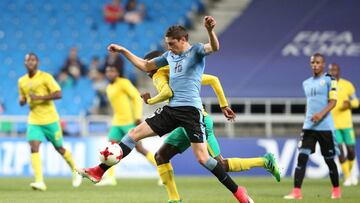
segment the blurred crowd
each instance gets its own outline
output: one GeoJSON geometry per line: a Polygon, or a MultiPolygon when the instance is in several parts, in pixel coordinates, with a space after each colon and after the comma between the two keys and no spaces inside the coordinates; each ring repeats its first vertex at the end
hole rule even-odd
{"type": "MultiPolygon", "coordinates": [[[[115,67],[120,72],[120,77],[124,77],[124,63],[123,59],[119,54],[115,53],[109,53],[102,59],[97,56],[92,57],[91,61],[87,64],[82,61],[78,56],[78,51],[76,47],[72,47],[69,52],[68,56],[65,60],[63,65],[60,70],[56,75],[57,80],[62,89],[68,88],[72,88],[77,84],[78,80],[85,77],[91,80],[93,88],[96,93],[96,97],[93,108],[88,111],[93,114],[104,114],[108,113],[108,102],[106,96],[106,87],[108,83],[106,79],[105,74],[106,67],[115,67]]],[[[134,83],[136,81],[131,81],[134,83]]]]}
{"type": "Polygon", "coordinates": [[[110,24],[112,28],[116,28],[116,25],[123,22],[128,23],[133,26],[143,21],[143,19],[145,15],[145,9],[144,5],[139,3],[135,0],[128,0],[125,6],[121,4],[121,0],[113,0],[112,3],[109,3],[104,6],[103,11],[105,21],[110,24]]]}
{"type": "MultiPolygon", "coordinates": [[[[106,92],[107,81],[105,75],[105,69],[109,66],[116,67],[119,71],[121,77],[124,77],[124,62],[122,57],[115,53],[108,53],[103,59],[98,56],[94,56],[89,63],[83,63],[78,56],[78,51],[76,47],[72,47],[69,52],[68,56],[65,60],[63,65],[60,70],[56,75],[57,80],[62,88],[72,88],[80,78],[85,77],[89,78],[92,82],[93,88],[96,92],[96,99],[93,108],[88,111],[93,114],[104,114],[108,113],[108,102],[106,96],[106,92]]],[[[139,23],[142,22],[145,15],[145,8],[143,4],[139,3],[135,0],[128,0],[124,6],[120,0],[111,0],[113,1],[104,5],[103,10],[104,21],[110,25],[110,27],[115,29],[117,24],[122,23],[127,23],[131,26],[134,26],[139,23]]]]}

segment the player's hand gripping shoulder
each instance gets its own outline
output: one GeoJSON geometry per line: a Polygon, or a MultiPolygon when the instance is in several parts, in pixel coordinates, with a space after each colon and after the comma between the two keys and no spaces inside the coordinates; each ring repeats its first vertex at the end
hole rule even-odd
{"type": "Polygon", "coordinates": [[[225,107],[221,108],[221,109],[225,117],[230,121],[234,121],[236,117],[236,115],[230,107],[225,107]]]}

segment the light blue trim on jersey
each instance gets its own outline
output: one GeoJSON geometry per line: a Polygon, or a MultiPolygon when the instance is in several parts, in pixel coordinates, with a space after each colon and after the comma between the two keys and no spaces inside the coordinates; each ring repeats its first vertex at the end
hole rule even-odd
{"type": "Polygon", "coordinates": [[[176,55],[170,51],[165,52],[163,55],[154,59],[157,67],[162,67],[169,64],[170,69],[169,84],[173,92],[173,97],[169,100],[169,107],[190,106],[195,107],[202,110],[202,102],[200,96],[202,74],[203,74],[205,66],[205,57],[206,53],[203,44],[198,43],[193,45],[189,49],[182,53],[178,55],[176,55]]]}
{"type": "Polygon", "coordinates": [[[329,96],[329,92],[331,89],[331,82],[332,78],[329,76],[324,74],[324,75],[317,77],[311,77],[303,82],[303,87],[305,94],[307,102],[306,103],[306,114],[303,129],[312,130],[331,130],[331,131],[335,130],[334,124],[332,116],[330,112],[320,121],[316,123],[312,122],[311,119],[313,115],[322,111],[328,104],[329,96]]]}

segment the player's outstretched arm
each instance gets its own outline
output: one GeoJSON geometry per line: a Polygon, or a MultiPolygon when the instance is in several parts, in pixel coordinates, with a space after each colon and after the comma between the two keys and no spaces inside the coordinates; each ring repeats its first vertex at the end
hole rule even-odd
{"type": "Polygon", "coordinates": [[[167,83],[163,85],[158,93],[158,94],[153,97],[148,99],[147,102],[147,104],[153,105],[154,104],[162,102],[167,100],[173,96],[173,93],[169,85],[167,83]]]}
{"type": "Polygon", "coordinates": [[[221,108],[224,107],[228,106],[228,103],[226,98],[221,84],[219,79],[216,76],[207,74],[203,74],[202,79],[202,85],[210,85],[215,93],[217,97],[221,108]]]}
{"type": "Polygon", "coordinates": [[[214,30],[216,23],[215,19],[211,16],[205,16],[204,19],[204,25],[207,30],[209,39],[209,42],[205,44],[204,45],[205,53],[207,54],[218,51],[220,47],[218,39],[216,34],[214,30]]]}
{"type": "Polygon", "coordinates": [[[135,55],[130,51],[124,47],[121,46],[116,44],[110,44],[108,47],[108,51],[120,53],[126,57],[134,66],[143,71],[148,72],[157,68],[155,63],[154,60],[150,60],[148,61],[141,58],[135,55]]]}
{"type": "Polygon", "coordinates": [[[228,105],[227,99],[226,98],[221,84],[219,79],[216,76],[207,74],[203,74],[202,79],[202,85],[211,85],[211,86],[217,97],[220,105],[220,107],[225,117],[230,121],[234,121],[236,117],[236,115],[228,105]]]}

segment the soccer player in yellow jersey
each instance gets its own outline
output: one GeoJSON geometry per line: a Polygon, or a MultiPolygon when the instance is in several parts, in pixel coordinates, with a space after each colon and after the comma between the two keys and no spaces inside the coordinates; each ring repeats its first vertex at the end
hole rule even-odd
{"type": "Polygon", "coordinates": [[[38,70],[39,59],[34,53],[28,53],[25,57],[25,65],[28,73],[23,76],[18,80],[19,94],[19,102],[21,106],[28,104],[30,109],[27,132],[27,139],[29,142],[31,149],[31,154],[32,166],[35,177],[35,181],[29,185],[36,190],[45,191],[47,188],[44,182],[42,171],[42,165],[39,152],[39,147],[42,141],[46,139],[52,143],[55,148],[64,158],[70,167],[73,173],[73,181],[72,183],[74,187],[78,187],[81,183],[81,177],[76,173],[73,159],[70,151],[63,147],[63,141],[62,132],[59,121],[59,117],[54,104],[52,100],[60,99],[62,95],[60,87],[51,75],[45,72],[38,70]]]}
{"type": "MultiPolygon", "coordinates": [[[[127,134],[129,130],[133,128],[137,125],[141,123],[142,113],[142,100],[138,91],[132,84],[129,80],[125,78],[119,77],[119,71],[116,67],[112,66],[108,66],[106,69],[106,76],[110,82],[106,89],[106,93],[109,101],[114,112],[114,114],[112,122],[112,126],[108,134],[108,141],[113,142],[119,143],[123,137],[127,134]]],[[[115,177],[114,166],[108,170],[107,176],[100,182],[95,185],[101,186],[106,185],[117,185],[115,177]]],[[[139,141],[136,146],[136,150],[143,155],[155,166],[156,166],[154,154],[145,149],[139,141]]]]}
{"type": "Polygon", "coordinates": [[[335,107],[332,111],[332,113],[336,130],[336,139],[340,149],[339,161],[340,161],[345,181],[344,186],[358,185],[358,181],[357,177],[351,177],[351,172],[353,165],[355,157],[355,148],[356,140],[355,133],[353,128],[352,115],[351,109],[358,108],[359,106],[359,101],[355,93],[355,89],[353,85],[350,81],[340,78],[340,67],[336,64],[329,64],[329,72],[338,82],[338,92],[337,90],[338,99],[337,103],[335,107]],[[347,156],[344,155],[344,143],[346,146],[347,152],[347,156]]]}
{"type": "MultiPolygon", "coordinates": [[[[219,145],[215,136],[213,129],[213,122],[210,116],[203,109],[205,128],[207,136],[207,148],[210,155],[219,162],[226,172],[236,172],[248,170],[254,167],[263,167],[268,171],[273,174],[277,181],[280,181],[280,176],[278,167],[272,153],[265,154],[264,157],[248,158],[223,158],[221,154],[219,145]]],[[[180,203],[181,201],[176,187],[173,170],[170,161],[176,154],[182,153],[190,147],[190,142],[186,136],[186,131],[181,126],[170,133],[168,137],[164,141],[164,143],[156,154],[155,157],[158,167],[159,174],[167,190],[169,198],[169,203],[180,203]]],[[[168,100],[173,94],[169,84],[169,67],[165,66],[153,71],[148,74],[152,79],[153,83],[159,93],[151,99],[149,92],[142,95],[144,102],[151,105],[168,100]]],[[[228,103],[219,80],[216,76],[205,74],[203,73],[201,85],[211,85],[218,99],[222,111],[227,119],[231,121],[235,119],[236,115],[228,106],[228,103]]],[[[144,57],[147,61],[162,54],[162,51],[152,51],[144,57]]]]}

